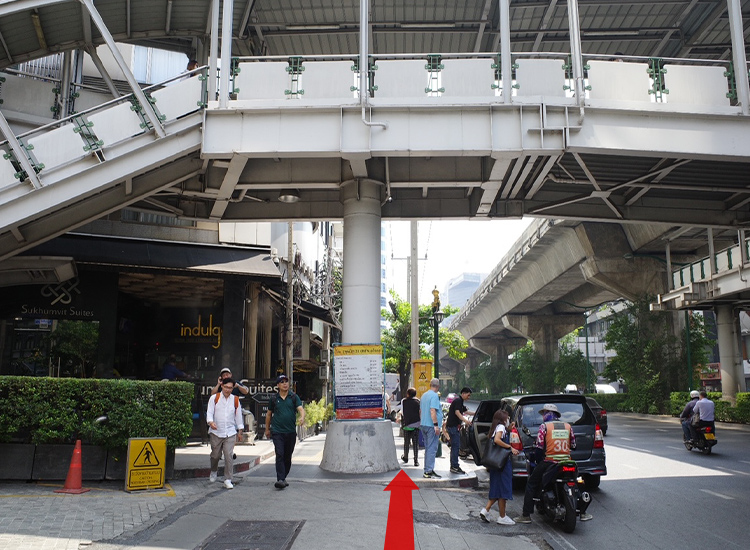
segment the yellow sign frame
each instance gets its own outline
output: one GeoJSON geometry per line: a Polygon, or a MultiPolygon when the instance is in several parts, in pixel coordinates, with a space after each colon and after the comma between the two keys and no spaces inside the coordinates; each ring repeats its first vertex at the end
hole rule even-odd
{"type": "Polygon", "coordinates": [[[429,388],[430,381],[433,376],[433,361],[426,359],[412,360],[413,368],[413,374],[414,386],[417,391],[417,397],[420,398],[429,388]]]}
{"type": "Polygon", "coordinates": [[[128,442],[127,463],[125,482],[125,491],[163,489],[165,482],[165,475],[167,438],[130,438],[128,442]]]}

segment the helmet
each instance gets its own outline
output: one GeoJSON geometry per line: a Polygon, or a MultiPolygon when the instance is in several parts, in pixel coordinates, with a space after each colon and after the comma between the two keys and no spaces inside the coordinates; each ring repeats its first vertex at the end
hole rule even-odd
{"type": "Polygon", "coordinates": [[[552,404],[545,404],[539,412],[539,414],[543,414],[546,412],[552,412],[556,414],[559,418],[561,415],[556,405],[552,404]]]}
{"type": "Polygon", "coordinates": [[[700,396],[699,392],[695,390],[694,390],[690,392],[690,395],[691,399],[694,398],[699,398],[700,396]]]}

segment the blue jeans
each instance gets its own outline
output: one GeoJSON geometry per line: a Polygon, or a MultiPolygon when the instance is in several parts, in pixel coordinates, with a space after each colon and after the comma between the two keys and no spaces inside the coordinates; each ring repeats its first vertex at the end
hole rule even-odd
{"type": "Polygon", "coordinates": [[[450,461],[450,466],[453,468],[458,468],[459,466],[460,433],[458,427],[447,427],[447,431],[450,437],[451,446],[450,461]]]}
{"type": "Polygon", "coordinates": [[[424,472],[426,473],[434,470],[435,458],[438,445],[438,437],[435,433],[435,428],[432,426],[420,426],[423,436],[425,444],[424,461],[424,472]]]}

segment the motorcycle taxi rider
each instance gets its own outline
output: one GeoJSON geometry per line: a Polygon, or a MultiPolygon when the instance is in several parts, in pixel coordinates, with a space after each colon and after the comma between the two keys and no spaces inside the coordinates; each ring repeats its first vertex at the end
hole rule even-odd
{"type": "MultiPolygon", "coordinates": [[[[543,422],[539,428],[534,450],[536,454],[536,466],[527,481],[524,500],[522,515],[512,519],[517,523],[531,523],[530,515],[533,510],[535,496],[541,495],[542,488],[542,480],[545,472],[556,466],[559,461],[570,460],[570,449],[576,449],[575,437],[570,425],[566,422],[559,422],[561,414],[555,404],[545,404],[539,412],[543,417],[543,422]]],[[[592,515],[584,513],[580,515],[580,521],[586,521],[592,519],[592,515]]]]}
{"type": "Polygon", "coordinates": [[[689,393],[691,399],[685,406],[679,417],[681,421],[683,432],[683,440],[687,441],[691,439],[691,434],[690,425],[694,407],[700,396],[698,390],[694,390],[689,393]]]}
{"type": "MultiPolygon", "coordinates": [[[[714,421],[715,423],[715,403],[707,398],[707,393],[704,389],[699,392],[700,399],[696,403],[693,409],[693,414],[699,413],[700,421],[697,427],[701,428],[704,427],[709,426],[713,429],[715,429],[714,421]]],[[[691,423],[690,430],[693,439],[698,439],[697,429],[691,423]]]]}

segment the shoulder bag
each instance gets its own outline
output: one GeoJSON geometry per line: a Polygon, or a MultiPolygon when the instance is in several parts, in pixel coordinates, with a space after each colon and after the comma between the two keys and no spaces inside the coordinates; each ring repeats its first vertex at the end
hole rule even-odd
{"type": "Polygon", "coordinates": [[[502,470],[506,464],[512,453],[510,448],[501,447],[495,444],[491,436],[487,441],[482,459],[482,465],[489,469],[502,470]]]}

